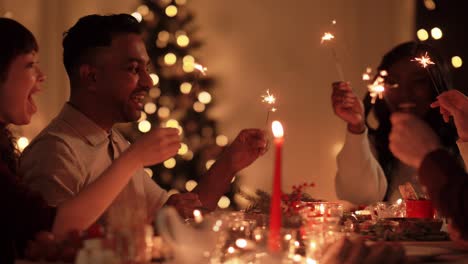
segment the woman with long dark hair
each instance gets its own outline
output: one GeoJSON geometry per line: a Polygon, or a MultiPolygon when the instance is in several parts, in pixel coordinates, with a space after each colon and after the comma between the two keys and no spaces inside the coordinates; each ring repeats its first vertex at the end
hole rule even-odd
{"type": "Polygon", "coordinates": [[[32,192],[22,184],[16,173],[17,165],[17,153],[13,138],[8,128],[9,124],[21,125],[28,124],[32,116],[37,109],[32,96],[40,91],[40,87],[45,78],[38,65],[38,45],[32,33],[18,22],[5,18],[0,18],[0,33],[4,38],[0,43],[0,195],[0,203],[2,214],[0,225],[3,229],[0,244],[0,263],[13,263],[17,255],[21,253],[26,241],[34,238],[34,234],[42,230],[51,231],[60,238],[72,230],[84,230],[96,221],[128,182],[138,168],[161,162],[176,154],[180,146],[178,133],[177,129],[157,129],[147,134],[129,148],[95,181],[73,198],[60,204],[57,208],[48,206],[41,196],[32,192]]]}
{"type": "Polygon", "coordinates": [[[459,155],[459,146],[463,156],[468,157],[468,151],[464,151],[466,143],[457,142],[458,137],[454,126],[450,123],[446,123],[437,109],[430,108],[430,104],[435,101],[438,94],[451,88],[450,76],[447,64],[431,46],[415,42],[406,42],[395,47],[384,56],[378,68],[378,72],[385,70],[389,75],[385,77],[386,89],[383,100],[377,100],[373,105],[371,96],[368,92],[362,102],[355,94],[348,83],[340,82],[333,84],[332,104],[336,115],[347,122],[347,132],[345,144],[337,157],[338,170],[335,183],[338,197],[356,204],[368,204],[379,201],[394,201],[400,197],[398,187],[408,182],[412,184],[418,194],[424,195],[425,191],[421,187],[417,179],[417,171],[396,159],[390,151],[388,137],[391,129],[390,114],[396,111],[410,112],[426,121],[436,132],[443,146],[455,155],[459,155]],[[426,69],[413,60],[427,53],[435,64],[431,65],[426,69]]]}

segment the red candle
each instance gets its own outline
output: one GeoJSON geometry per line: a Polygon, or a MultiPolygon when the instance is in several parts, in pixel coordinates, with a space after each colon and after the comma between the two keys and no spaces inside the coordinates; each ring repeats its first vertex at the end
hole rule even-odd
{"type": "Polygon", "coordinates": [[[269,234],[268,245],[270,252],[279,252],[281,248],[281,238],[280,234],[281,224],[281,216],[282,212],[281,207],[281,158],[282,146],[284,141],[283,136],[283,128],[280,122],[274,120],[272,124],[272,129],[274,136],[275,152],[274,175],[270,211],[270,219],[269,223],[270,227],[269,234]]]}

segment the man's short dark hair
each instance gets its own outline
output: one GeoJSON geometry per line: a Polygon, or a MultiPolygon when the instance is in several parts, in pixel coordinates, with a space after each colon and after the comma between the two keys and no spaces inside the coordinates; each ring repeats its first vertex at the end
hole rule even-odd
{"type": "Polygon", "coordinates": [[[110,15],[90,15],[80,18],[77,23],[64,33],[63,43],[63,61],[66,71],[71,79],[74,70],[83,63],[91,63],[93,55],[97,48],[110,46],[113,38],[117,35],[130,33],[141,34],[141,28],[139,23],[133,16],[126,14],[114,14],[110,15]]]}

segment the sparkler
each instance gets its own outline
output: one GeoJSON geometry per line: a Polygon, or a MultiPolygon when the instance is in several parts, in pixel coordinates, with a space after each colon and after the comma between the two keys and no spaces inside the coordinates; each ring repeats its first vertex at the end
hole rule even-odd
{"type": "Polygon", "coordinates": [[[432,60],[428,54],[428,52],[424,52],[426,53],[420,57],[416,57],[411,60],[412,61],[414,61],[418,63],[427,71],[429,75],[433,85],[438,95],[440,94],[440,91],[436,83],[433,75],[429,69],[430,64],[431,65],[435,65],[435,64],[432,60]]]}
{"type": "MultiPolygon", "coordinates": [[[[390,88],[394,88],[398,87],[398,84],[388,85],[390,84],[386,83],[385,78],[388,74],[386,70],[381,70],[378,75],[374,80],[373,82],[367,85],[369,93],[372,99],[370,103],[375,104],[377,98],[382,99],[384,99],[384,94],[386,87],[390,88]]],[[[365,73],[363,73],[362,79],[366,81],[370,81],[370,76],[372,72],[372,69],[368,67],[365,73]]]]}
{"type": "Polygon", "coordinates": [[[269,90],[267,90],[265,95],[262,95],[262,103],[265,103],[268,107],[266,120],[266,124],[268,127],[268,123],[270,112],[276,112],[277,109],[274,107],[276,103],[276,97],[272,94],[270,94],[269,90]]]}
{"type": "MultiPolygon", "coordinates": [[[[335,62],[335,66],[338,73],[339,77],[342,81],[345,80],[343,70],[340,61],[338,57],[335,49],[334,46],[329,46],[330,49],[335,62]]],[[[335,38],[334,34],[330,32],[325,32],[322,37],[321,40],[321,44],[325,43],[330,42],[335,38]]],[[[336,20],[333,20],[332,23],[333,26],[336,25],[336,20]]]]}
{"type": "Polygon", "coordinates": [[[192,82],[192,87],[195,88],[198,84],[198,80],[199,82],[200,75],[206,76],[206,73],[208,69],[202,65],[198,63],[194,62],[193,63],[193,68],[198,71],[198,74],[196,74],[193,81],[192,82]]]}

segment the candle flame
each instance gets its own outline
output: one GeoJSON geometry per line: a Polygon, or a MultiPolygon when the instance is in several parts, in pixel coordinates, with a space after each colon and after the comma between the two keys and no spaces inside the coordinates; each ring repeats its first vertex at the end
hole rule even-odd
{"type": "Polygon", "coordinates": [[[335,38],[333,34],[329,32],[325,32],[321,39],[321,43],[325,42],[326,41],[330,41],[335,38]]]}
{"type": "Polygon", "coordinates": [[[424,55],[420,57],[416,57],[411,60],[411,61],[415,61],[419,63],[423,68],[427,68],[430,64],[431,65],[435,64],[431,59],[427,52],[426,51],[424,55]]]}
{"type": "Polygon", "coordinates": [[[284,134],[284,132],[282,124],[278,121],[277,122],[276,120],[272,122],[272,131],[275,138],[282,138],[284,134]]]}
{"type": "Polygon", "coordinates": [[[267,90],[265,95],[260,96],[263,98],[262,102],[272,105],[276,103],[276,97],[272,94],[270,94],[269,90],[267,90]]]}
{"type": "Polygon", "coordinates": [[[207,68],[201,65],[202,64],[195,63],[194,66],[194,68],[198,70],[201,74],[205,76],[206,74],[207,68]]]}

